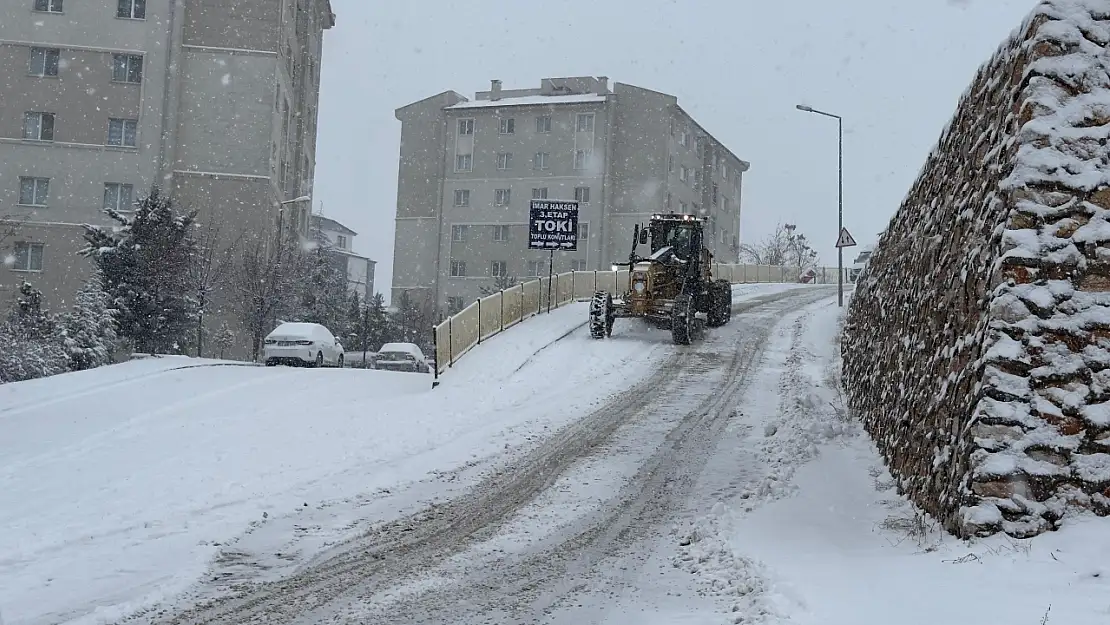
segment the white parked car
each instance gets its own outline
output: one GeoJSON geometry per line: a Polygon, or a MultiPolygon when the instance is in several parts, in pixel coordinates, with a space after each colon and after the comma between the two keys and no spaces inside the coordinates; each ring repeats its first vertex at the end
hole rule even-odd
{"type": "Polygon", "coordinates": [[[326,366],[342,367],[344,360],[344,349],[340,342],[325,326],[316,323],[287,322],[277,326],[264,340],[264,361],[267,367],[282,364],[317,367],[326,366]]]}
{"type": "Polygon", "coordinates": [[[388,343],[379,348],[374,368],[381,370],[417,372],[426,373],[430,371],[422,350],[417,345],[410,343],[388,343]]]}

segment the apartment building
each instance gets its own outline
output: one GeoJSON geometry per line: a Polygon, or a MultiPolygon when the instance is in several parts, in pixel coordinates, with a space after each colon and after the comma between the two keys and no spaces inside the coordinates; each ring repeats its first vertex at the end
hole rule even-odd
{"type": "Polygon", "coordinates": [[[375,294],[375,274],[376,262],[353,251],[353,242],[358,233],[337,221],[319,214],[312,214],[311,220],[314,227],[319,229],[332,247],[331,256],[335,265],[347,278],[348,290],[357,294],[366,301],[375,294]]]}
{"type": "Polygon", "coordinates": [[[310,201],[285,202],[312,194],[322,33],[335,24],[329,0],[162,0],[3,0],[0,4],[0,160],[0,218],[16,232],[0,242],[0,255],[9,261],[0,270],[0,289],[9,290],[24,276],[43,289],[51,307],[63,307],[89,273],[91,262],[76,255],[82,244],[82,223],[108,224],[102,210],[108,206],[125,212],[154,185],[161,187],[183,210],[198,209],[202,220],[216,220],[225,235],[271,232],[283,211],[285,224],[307,234],[310,201]]]}
{"type": "Polygon", "coordinates": [[[721,262],[735,262],[738,258],[742,177],[750,166],[701,126],[679,104],[675,96],[617,82],[610,89],[607,77],[542,78],[539,88],[503,90],[500,80],[471,100],[450,90],[395,110],[402,127],[399,166],[393,282],[393,298],[404,292],[433,299],[442,313],[453,312],[481,295],[483,287],[548,274],[548,252],[527,250],[528,202],[535,197],[580,201],[579,251],[555,253],[553,271],[600,270],[628,257],[634,225],[645,222],[652,213],[674,211],[708,218],[707,245],[721,262]]]}

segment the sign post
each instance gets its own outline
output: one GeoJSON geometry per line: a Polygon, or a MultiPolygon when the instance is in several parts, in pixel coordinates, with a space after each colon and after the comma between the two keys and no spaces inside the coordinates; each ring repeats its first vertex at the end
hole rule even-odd
{"type": "Polygon", "coordinates": [[[532,199],[529,208],[529,235],[528,250],[549,250],[548,313],[552,307],[553,265],[554,251],[577,251],[579,205],[577,201],[538,199],[532,199]]]}
{"type": "Polygon", "coordinates": [[[836,245],[840,261],[838,269],[838,296],[839,306],[843,307],[843,248],[848,247],[856,246],[857,244],[853,237],[846,228],[841,227],[836,245]]]}

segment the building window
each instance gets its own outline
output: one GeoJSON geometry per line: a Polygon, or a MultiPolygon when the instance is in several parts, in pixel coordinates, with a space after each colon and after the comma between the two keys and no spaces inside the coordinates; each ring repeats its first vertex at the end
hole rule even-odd
{"type": "Polygon", "coordinates": [[[54,137],[54,127],[55,115],[52,113],[38,112],[26,112],[24,116],[23,138],[28,140],[47,141],[53,141],[54,137]]]}
{"type": "Polygon", "coordinates": [[[587,261],[584,259],[572,259],[572,271],[587,271],[587,261]]]}
{"type": "Polygon", "coordinates": [[[533,165],[535,170],[547,170],[549,167],[549,159],[550,157],[549,153],[543,152],[539,152],[534,155],[534,161],[533,165]]]}
{"type": "Polygon", "coordinates": [[[474,119],[460,119],[458,122],[458,135],[474,135],[474,119]]]}
{"type": "Polygon", "coordinates": [[[493,232],[493,240],[496,242],[507,242],[510,238],[510,227],[506,225],[495,225],[493,232]]]}
{"type": "Polygon", "coordinates": [[[536,117],[536,132],[542,134],[551,132],[551,117],[547,115],[536,117]]]}
{"type": "Polygon", "coordinates": [[[695,191],[701,191],[702,176],[702,172],[699,170],[693,170],[693,186],[695,191]]]}
{"type": "Polygon", "coordinates": [[[576,117],[576,130],[579,132],[594,132],[594,121],[595,115],[591,112],[586,114],[578,114],[576,117]]]}
{"type": "Polygon", "coordinates": [[[472,154],[461,154],[456,155],[455,172],[468,172],[472,171],[472,154]]]}
{"type": "Polygon", "coordinates": [[[717,184],[713,183],[711,187],[711,196],[712,204],[716,207],[719,203],[719,188],[717,184]]]}
{"type": "Polygon", "coordinates": [[[665,209],[670,210],[672,206],[672,194],[668,191],[665,196],[665,209]]]}
{"type": "Polygon", "coordinates": [[[581,203],[590,203],[590,188],[587,186],[583,186],[581,187],[575,187],[575,200],[581,203]]]}
{"type": "Polygon", "coordinates": [[[336,244],[338,248],[343,249],[347,249],[347,237],[343,235],[336,235],[336,244]]]}
{"type": "Polygon", "coordinates": [[[588,240],[589,236],[589,223],[580,223],[578,230],[578,237],[579,241],[584,241],[588,240]]]}
{"type": "Polygon", "coordinates": [[[684,201],[680,201],[679,204],[679,213],[684,214],[688,214],[687,211],[687,203],[684,201]]]}
{"type": "Polygon", "coordinates": [[[130,184],[116,183],[105,183],[104,187],[103,204],[103,208],[124,212],[133,210],[133,186],[130,184]]]}
{"type": "Polygon", "coordinates": [[[145,10],[146,0],[118,0],[117,17],[131,19],[145,19],[145,10]]]}
{"type": "Polygon", "coordinates": [[[460,296],[451,296],[447,298],[448,306],[448,314],[453,315],[462,311],[465,306],[465,300],[460,296]]]}
{"type": "Polygon", "coordinates": [[[451,260],[450,265],[450,273],[451,277],[466,277],[466,265],[465,261],[451,260]]]}
{"type": "Polygon", "coordinates": [[[689,182],[689,170],[684,166],[679,166],[679,177],[680,181],[685,182],[689,182]]]}
{"type": "Polygon", "coordinates": [[[515,130],[515,118],[501,118],[499,121],[499,134],[514,134],[515,130]]]}
{"type": "Polygon", "coordinates": [[[454,206],[459,207],[468,207],[470,204],[470,191],[466,189],[458,189],[454,191],[454,206]]]}
{"type": "Polygon", "coordinates": [[[729,199],[725,197],[722,197],[722,212],[729,212],[731,208],[729,199]]]}
{"type": "Polygon", "coordinates": [[[137,84],[142,83],[143,59],[142,55],[113,54],[113,81],[137,84]]]}
{"type": "Polygon", "coordinates": [[[511,196],[511,189],[495,189],[495,200],[494,202],[495,206],[507,206],[510,204],[511,196]]]}
{"type": "Polygon", "coordinates": [[[497,169],[503,171],[511,169],[512,165],[512,153],[498,153],[497,158],[497,169]]]}
{"type": "Polygon", "coordinates": [[[14,263],[11,268],[20,271],[41,271],[43,258],[43,243],[16,242],[14,245],[14,263]]]}
{"type": "Polygon", "coordinates": [[[109,126],[107,144],[111,146],[132,147],[136,147],[137,143],[137,120],[131,119],[110,119],[109,126]]]}
{"type": "Polygon", "coordinates": [[[674,162],[674,157],[675,156],[672,155],[668,156],[668,173],[673,172],[675,163],[674,162]]]}
{"type": "Polygon", "coordinates": [[[592,159],[592,150],[576,150],[574,157],[574,169],[579,170],[587,169],[592,159]]]}
{"type": "Polygon", "coordinates": [[[548,188],[545,187],[541,188],[532,188],[532,199],[548,199],[548,188]]]}
{"type": "Polygon", "coordinates": [[[675,121],[673,118],[669,119],[669,135],[673,137],[675,134],[675,121]]]}
{"type": "Polygon", "coordinates": [[[688,147],[689,133],[684,129],[679,132],[679,144],[685,147],[688,147]]]}
{"type": "Polygon", "coordinates": [[[451,230],[452,240],[454,242],[464,242],[467,240],[468,226],[464,225],[453,225],[451,230]]]}
{"type": "Polygon", "coordinates": [[[727,162],[723,156],[722,157],[720,163],[720,176],[723,181],[728,182],[728,171],[727,162]]]}
{"type": "Polygon", "coordinates": [[[19,204],[29,206],[46,206],[49,190],[49,178],[33,177],[20,177],[20,187],[19,204]]]}
{"type": "Polygon", "coordinates": [[[535,260],[529,260],[527,263],[527,273],[528,277],[537,277],[541,275],[543,270],[543,261],[535,260]]]}
{"type": "Polygon", "coordinates": [[[34,11],[43,12],[48,12],[61,13],[63,10],[63,0],[35,0],[34,5],[34,11]]]}
{"type": "MultiPolygon", "coordinates": [[[[697,203],[692,203],[692,214],[696,214],[695,215],[700,213],[700,205],[697,203]]],[[[715,232],[715,226],[713,226],[714,230],[715,232]]]]}
{"type": "Polygon", "coordinates": [[[59,72],[60,49],[52,48],[31,47],[29,51],[28,71],[30,75],[41,77],[57,77],[59,72]]]}
{"type": "Polygon", "coordinates": [[[507,277],[507,263],[504,261],[491,261],[490,272],[491,277],[507,277]]]}

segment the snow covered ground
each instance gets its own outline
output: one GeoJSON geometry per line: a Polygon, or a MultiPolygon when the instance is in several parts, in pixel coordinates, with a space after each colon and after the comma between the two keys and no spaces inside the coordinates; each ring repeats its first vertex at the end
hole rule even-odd
{"type": "Polygon", "coordinates": [[[1027,541],[998,538],[967,542],[946,535],[899,496],[867,434],[845,417],[836,384],[839,356],[835,341],[840,316],[834,302],[827,301],[786,317],[766,352],[760,375],[739,407],[740,413],[693,495],[687,517],[652,555],[665,583],[656,595],[637,593],[613,609],[608,623],[634,622],[641,624],[785,623],[832,625],[1040,624],[1094,625],[1110,622],[1110,521],[1094,518],[1073,522],[1058,532],[1027,541]]]}
{"type": "MultiPolygon", "coordinates": [[[[618,322],[612,341],[592,342],[582,328],[586,304],[575,304],[527,322],[476,348],[442,378],[441,387],[431,391],[431,376],[374,371],[267,368],[172,357],[145,359],[100,369],[0,387],[0,561],[0,613],[7,625],[102,624],[177,595],[211,570],[229,579],[279,577],[369,525],[460,491],[505,454],[567,424],[658,367],[673,348],[667,335],[632,322],[618,322]]],[[[802,286],[773,284],[736,286],[733,300],[742,301],[802,286]]]]}

